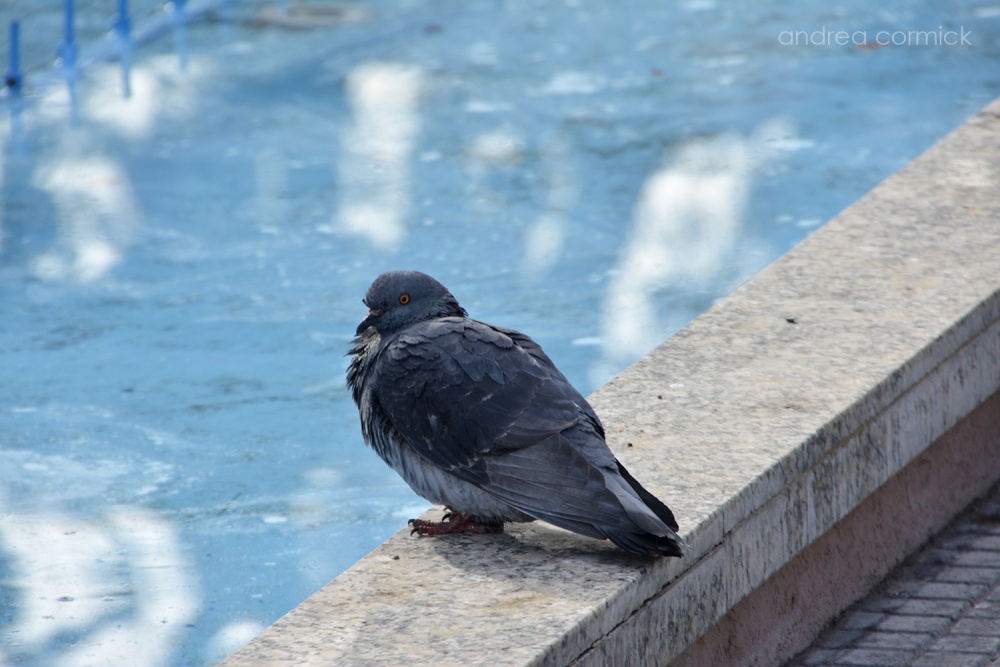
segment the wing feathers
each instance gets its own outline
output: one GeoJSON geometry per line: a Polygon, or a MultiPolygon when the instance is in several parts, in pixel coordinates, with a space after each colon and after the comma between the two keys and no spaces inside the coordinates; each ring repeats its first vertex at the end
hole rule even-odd
{"type": "Polygon", "coordinates": [[[536,343],[519,332],[494,327],[466,318],[450,317],[416,323],[384,345],[375,364],[374,395],[392,429],[424,460],[477,487],[530,516],[591,537],[608,538],[629,552],[679,555],[681,540],[674,532],[678,527],[670,510],[647,491],[617,462],[604,442],[604,429],[593,409],[556,368],[536,343]]]}

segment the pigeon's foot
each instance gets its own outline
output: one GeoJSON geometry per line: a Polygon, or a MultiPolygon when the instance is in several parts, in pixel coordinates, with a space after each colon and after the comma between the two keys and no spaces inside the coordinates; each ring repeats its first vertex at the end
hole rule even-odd
{"type": "Polygon", "coordinates": [[[477,522],[471,514],[450,511],[444,515],[444,520],[439,522],[428,521],[417,519],[412,519],[407,523],[412,527],[411,535],[416,534],[422,536],[433,536],[460,533],[476,533],[480,534],[503,533],[503,523],[495,524],[477,522]]]}

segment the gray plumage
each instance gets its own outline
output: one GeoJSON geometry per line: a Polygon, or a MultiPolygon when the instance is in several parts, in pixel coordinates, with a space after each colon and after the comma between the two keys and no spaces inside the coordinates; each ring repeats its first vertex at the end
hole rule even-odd
{"type": "Polygon", "coordinates": [[[607,539],[634,554],[681,556],[683,547],[672,512],[639,484],[617,460],[606,445],[603,425],[590,405],[564,377],[538,345],[523,333],[472,320],[445,287],[424,273],[396,270],[377,277],[363,301],[370,311],[357,328],[347,380],[360,414],[363,438],[420,496],[450,509],[449,521],[438,523],[416,521],[414,532],[429,534],[466,531],[497,532],[505,522],[541,520],[592,538],[607,539]]]}

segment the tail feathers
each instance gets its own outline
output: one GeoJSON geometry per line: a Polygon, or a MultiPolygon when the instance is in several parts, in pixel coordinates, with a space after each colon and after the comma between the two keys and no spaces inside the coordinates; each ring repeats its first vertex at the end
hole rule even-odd
{"type": "MultiPolygon", "coordinates": [[[[570,516],[557,512],[541,511],[534,514],[536,518],[579,534],[598,539],[608,539],[624,550],[640,556],[661,556],[684,557],[685,542],[671,529],[665,526],[656,528],[639,525],[630,515],[624,514],[613,525],[603,522],[596,522],[592,519],[570,516]]],[[[649,526],[649,522],[643,522],[649,526]]]]}
{"type": "MultiPolygon", "coordinates": [[[[604,474],[605,492],[590,505],[592,511],[588,517],[548,516],[547,521],[589,536],[609,539],[621,548],[637,555],[682,557],[686,543],[676,534],[677,526],[672,513],[665,505],[642,487],[627,472],[617,475],[607,470],[604,474]],[[602,511],[594,511],[599,505],[602,511]]],[[[625,469],[618,463],[620,471],[625,469]]]]}
{"type": "Polygon", "coordinates": [[[678,525],[670,509],[641,486],[608,452],[605,460],[595,464],[586,456],[588,443],[575,444],[561,432],[528,447],[509,451],[497,456],[486,456],[481,459],[486,484],[479,488],[527,515],[580,534],[599,539],[609,539],[624,550],[639,555],[661,555],[679,557],[683,555],[684,542],[677,534],[678,525]]]}
{"type": "Polygon", "coordinates": [[[671,510],[661,501],[643,487],[627,470],[620,462],[616,461],[619,473],[636,493],[646,506],[656,514],[658,518],[666,524],[671,530],[675,532],[680,529],[671,510]]]}
{"type": "Polygon", "coordinates": [[[607,537],[622,548],[630,552],[642,555],[656,555],[682,557],[685,545],[684,541],[677,535],[678,525],[671,510],[661,501],[639,484],[621,463],[616,461],[620,478],[616,481],[612,475],[607,477],[609,488],[613,488],[612,483],[622,485],[618,491],[614,491],[632,525],[632,529],[614,529],[606,531],[607,537]]]}
{"type": "Polygon", "coordinates": [[[650,533],[619,533],[606,536],[619,547],[633,554],[645,556],[653,555],[658,556],[683,557],[685,544],[681,538],[673,533],[664,536],[654,535],[650,533]]]}

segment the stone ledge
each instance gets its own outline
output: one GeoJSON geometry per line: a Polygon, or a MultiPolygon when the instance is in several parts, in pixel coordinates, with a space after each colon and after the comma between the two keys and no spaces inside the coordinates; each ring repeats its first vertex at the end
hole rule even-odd
{"type": "Polygon", "coordinates": [[[674,509],[691,550],[683,561],[635,559],[610,546],[539,524],[511,527],[505,535],[422,540],[400,532],[225,661],[223,665],[361,664],[596,664],[628,655],[628,664],[663,664],[682,654],[743,600],[907,466],[1000,387],[1000,105],[997,101],[879,186],[697,320],[591,396],[621,461],[674,509]]]}
{"type": "MultiPolygon", "coordinates": [[[[693,667],[699,665],[781,665],[811,644],[833,617],[881,582],[900,561],[900,555],[912,552],[926,542],[930,534],[948,525],[958,509],[968,505],[1000,475],[1000,394],[995,393],[846,516],[746,597],[672,663],[672,667],[693,667]]],[[[628,643],[622,629],[617,640],[628,643]]],[[[977,568],[958,568],[969,573],[977,568]]]]}

